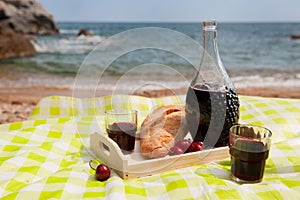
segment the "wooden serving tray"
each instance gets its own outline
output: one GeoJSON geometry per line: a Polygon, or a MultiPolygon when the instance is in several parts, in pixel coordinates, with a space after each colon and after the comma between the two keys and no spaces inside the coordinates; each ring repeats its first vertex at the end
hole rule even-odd
{"type": "Polygon", "coordinates": [[[91,149],[99,158],[99,159],[105,163],[117,173],[120,177],[124,179],[128,179],[146,176],[155,174],[175,169],[187,167],[197,164],[201,164],[224,159],[229,157],[229,151],[228,147],[223,147],[211,149],[207,149],[202,151],[172,156],[168,155],[162,158],[150,159],[143,156],[140,152],[140,141],[136,140],[134,152],[130,154],[124,154],[116,143],[111,139],[107,136],[102,133],[95,133],[91,135],[90,140],[91,149]]]}

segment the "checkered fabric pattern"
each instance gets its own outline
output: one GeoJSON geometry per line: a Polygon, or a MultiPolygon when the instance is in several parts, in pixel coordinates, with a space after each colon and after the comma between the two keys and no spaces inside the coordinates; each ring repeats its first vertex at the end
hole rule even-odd
{"type": "Polygon", "coordinates": [[[230,159],[174,170],[155,175],[125,181],[113,173],[110,179],[104,182],[96,181],[94,177],[94,172],[89,168],[88,161],[93,158],[87,148],[89,134],[103,128],[103,116],[104,110],[119,107],[127,107],[139,110],[139,123],[141,123],[145,116],[156,107],[167,104],[183,104],[185,96],[157,98],[153,99],[134,96],[117,96],[111,97],[107,96],[90,99],[78,99],[67,97],[49,97],[44,99],[37,105],[28,121],[0,125],[0,198],[5,199],[86,199],[91,198],[124,199],[254,199],[300,199],[300,100],[267,98],[240,96],[241,107],[240,112],[240,122],[265,126],[272,130],[273,134],[272,143],[269,159],[267,160],[264,178],[262,182],[257,184],[238,184],[230,179],[230,159]]]}

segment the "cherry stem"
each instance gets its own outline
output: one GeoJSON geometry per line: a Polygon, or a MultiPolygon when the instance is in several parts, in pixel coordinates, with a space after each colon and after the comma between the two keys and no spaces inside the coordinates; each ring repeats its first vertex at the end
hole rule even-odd
{"type": "Polygon", "coordinates": [[[94,159],[95,160],[90,160],[89,163],[90,168],[94,170],[96,170],[97,166],[101,163],[99,161],[94,159]]]}

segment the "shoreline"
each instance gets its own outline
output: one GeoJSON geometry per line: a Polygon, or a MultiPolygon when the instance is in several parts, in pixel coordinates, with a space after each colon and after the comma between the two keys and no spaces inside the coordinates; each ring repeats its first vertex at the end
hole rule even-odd
{"type": "MultiPolygon", "coordinates": [[[[74,92],[70,89],[65,88],[45,87],[39,86],[41,87],[8,88],[0,88],[0,124],[8,123],[27,120],[31,112],[38,102],[43,98],[49,96],[72,96],[74,92]]],[[[300,99],[300,88],[283,88],[261,87],[250,87],[246,88],[236,88],[239,95],[255,96],[277,98],[287,98],[300,99]]],[[[132,94],[136,95],[155,98],[156,97],[160,97],[174,95],[182,95],[186,94],[186,88],[180,88],[182,89],[166,90],[168,89],[156,90],[151,90],[137,91],[132,94]]],[[[103,89],[95,91],[95,96],[111,95],[112,91],[110,90],[104,90],[103,89]]]]}

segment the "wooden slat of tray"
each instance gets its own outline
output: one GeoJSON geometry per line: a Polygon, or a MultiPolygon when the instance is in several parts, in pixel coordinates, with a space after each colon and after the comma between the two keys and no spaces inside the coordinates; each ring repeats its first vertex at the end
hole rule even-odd
{"type": "Polygon", "coordinates": [[[131,165],[128,166],[128,172],[117,172],[121,177],[125,179],[129,179],[138,177],[142,177],[160,173],[165,172],[171,170],[192,166],[198,164],[202,164],[220,160],[225,159],[229,157],[229,152],[228,147],[221,147],[223,148],[218,148],[210,150],[204,150],[200,152],[189,153],[181,155],[175,156],[167,156],[161,159],[151,159],[151,162],[147,162],[148,160],[144,162],[140,162],[139,164],[131,165]]]}
{"type": "Polygon", "coordinates": [[[139,142],[137,139],[136,144],[135,152],[130,155],[124,155],[116,143],[103,134],[95,133],[91,136],[91,148],[93,152],[95,152],[98,157],[109,166],[114,169],[117,174],[124,179],[129,179],[138,177],[142,177],[164,172],[171,170],[188,167],[193,165],[206,163],[220,160],[225,159],[229,157],[229,152],[228,147],[224,147],[200,151],[201,152],[196,152],[173,156],[167,156],[163,158],[153,159],[148,159],[142,156],[139,152],[139,142]],[[103,143],[110,148],[109,152],[103,148],[103,143]]]}

